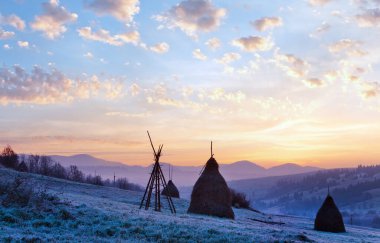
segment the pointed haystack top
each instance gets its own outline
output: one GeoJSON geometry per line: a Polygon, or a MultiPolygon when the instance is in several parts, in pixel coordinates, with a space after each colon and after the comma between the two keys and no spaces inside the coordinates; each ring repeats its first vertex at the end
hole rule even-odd
{"type": "Polygon", "coordinates": [[[332,232],[337,233],[342,232],[346,232],[342,216],[339,210],[330,194],[329,190],[328,189],[328,194],[320,209],[318,211],[317,215],[315,219],[314,229],[320,231],[332,232]]]}
{"type": "Polygon", "coordinates": [[[206,171],[218,170],[219,166],[217,162],[214,157],[211,157],[206,163],[204,170],[202,174],[206,171]]]}
{"type": "Polygon", "coordinates": [[[220,173],[218,169],[219,166],[212,153],[211,154],[211,158],[207,162],[201,175],[195,184],[191,195],[191,199],[190,206],[187,212],[192,213],[210,215],[214,216],[230,218],[234,219],[234,213],[231,206],[231,194],[226,182],[223,177],[220,173]]]}
{"type": "Polygon", "coordinates": [[[173,182],[172,180],[169,180],[166,187],[163,190],[161,194],[167,196],[173,197],[174,198],[178,198],[180,197],[179,192],[177,188],[173,182]]]}

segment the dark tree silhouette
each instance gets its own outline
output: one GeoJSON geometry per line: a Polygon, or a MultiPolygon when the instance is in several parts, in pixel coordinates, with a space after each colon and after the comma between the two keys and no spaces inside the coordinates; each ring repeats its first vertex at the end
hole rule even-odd
{"type": "Polygon", "coordinates": [[[10,145],[7,145],[3,150],[0,157],[0,163],[4,166],[10,168],[16,169],[18,165],[18,156],[11,147],[10,145]]]}
{"type": "Polygon", "coordinates": [[[77,166],[73,165],[72,164],[69,168],[68,175],[68,179],[73,181],[82,182],[83,182],[85,177],[82,171],[79,170],[77,166]]]}

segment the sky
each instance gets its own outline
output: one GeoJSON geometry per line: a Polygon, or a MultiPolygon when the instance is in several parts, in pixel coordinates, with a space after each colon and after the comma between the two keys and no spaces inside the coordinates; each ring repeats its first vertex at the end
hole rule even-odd
{"type": "Polygon", "coordinates": [[[54,155],[90,154],[97,157],[129,164],[146,165],[152,162],[152,153],[146,131],[150,131],[155,145],[164,144],[162,160],[177,165],[201,165],[210,157],[210,141],[213,140],[215,157],[220,163],[229,163],[240,160],[250,160],[266,167],[290,162],[327,168],[352,166],[378,163],[380,156],[380,45],[380,0],[325,0],[269,1],[185,0],[181,1],[113,0],[42,0],[10,0],[0,2],[0,146],[9,144],[19,153],[32,153],[54,155]]]}

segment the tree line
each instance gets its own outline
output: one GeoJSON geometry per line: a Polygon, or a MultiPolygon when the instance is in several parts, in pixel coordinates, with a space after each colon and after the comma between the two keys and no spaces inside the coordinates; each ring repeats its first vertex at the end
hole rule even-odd
{"type": "Polygon", "coordinates": [[[71,165],[67,168],[63,166],[58,162],[53,160],[51,157],[43,155],[18,155],[9,145],[5,147],[0,155],[0,164],[7,168],[22,172],[26,172],[68,180],[83,183],[104,186],[116,187],[122,189],[136,191],[143,191],[142,187],[136,184],[129,182],[127,178],[119,178],[113,181],[109,179],[104,179],[99,175],[84,174],[76,165],[71,165]]]}

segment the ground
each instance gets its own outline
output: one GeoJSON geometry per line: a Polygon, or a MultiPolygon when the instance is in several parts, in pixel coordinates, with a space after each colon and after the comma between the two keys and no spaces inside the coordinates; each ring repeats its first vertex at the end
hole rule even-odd
{"type": "Polygon", "coordinates": [[[143,193],[122,190],[120,189],[83,184],[36,175],[22,173],[0,168],[0,180],[5,181],[11,181],[18,176],[24,177],[27,182],[38,187],[47,187],[48,193],[59,197],[61,203],[56,203],[54,207],[46,207],[36,211],[36,208],[24,207],[9,207],[0,206],[0,241],[28,241],[33,242],[44,241],[63,242],[67,241],[74,242],[153,242],[273,242],[380,242],[380,230],[346,225],[347,233],[337,234],[313,231],[313,219],[297,217],[261,214],[249,210],[239,209],[234,209],[236,219],[232,220],[186,213],[190,201],[179,199],[173,199],[177,210],[175,215],[171,214],[167,206],[161,213],[150,210],[139,209],[139,204],[143,193]]]}

